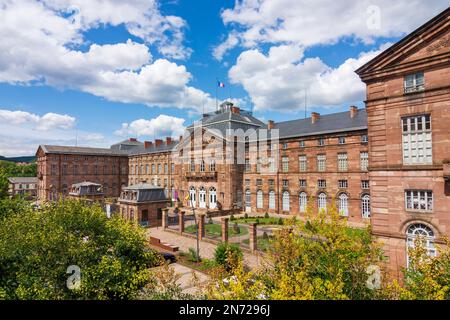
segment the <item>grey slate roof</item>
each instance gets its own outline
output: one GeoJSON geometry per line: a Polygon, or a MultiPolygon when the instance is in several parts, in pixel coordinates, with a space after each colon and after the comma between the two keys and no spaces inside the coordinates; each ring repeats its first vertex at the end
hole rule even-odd
{"type": "Polygon", "coordinates": [[[84,147],[66,146],[44,145],[39,145],[45,153],[60,154],[73,154],[94,155],[98,155],[121,156],[125,156],[129,154],[129,150],[119,150],[107,148],[98,148],[84,147]]]}
{"type": "Polygon", "coordinates": [[[23,183],[27,184],[28,183],[33,184],[38,182],[38,181],[37,177],[9,177],[7,178],[9,182],[14,184],[17,183],[23,183]]]}
{"type": "MultiPolygon", "coordinates": [[[[320,115],[319,119],[314,123],[312,123],[311,118],[299,119],[274,123],[274,129],[279,129],[279,139],[294,137],[298,137],[316,135],[328,133],[335,133],[359,130],[367,130],[367,116],[366,109],[358,109],[357,114],[351,119],[349,111],[342,112],[323,115],[320,115]]],[[[267,129],[267,124],[262,128],[267,129]]]]}
{"type": "Polygon", "coordinates": [[[166,197],[164,188],[145,183],[139,183],[131,186],[123,187],[123,191],[137,191],[137,200],[129,200],[121,198],[120,197],[120,201],[144,202],[149,202],[168,201],[168,198],[166,197]]]}
{"type": "Polygon", "coordinates": [[[157,146],[154,144],[149,148],[144,148],[144,145],[141,146],[134,149],[130,151],[130,155],[139,155],[157,153],[172,151],[178,145],[178,141],[172,141],[172,143],[168,145],[164,142],[161,145],[157,146]]]}
{"type": "Polygon", "coordinates": [[[90,186],[103,186],[100,184],[92,182],[84,181],[84,182],[72,184],[73,187],[90,186]]]}
{"type": "Polygon", "coordinates": [[[141,141],[127,139],[112,145],[111,146],[110,148],[116,150],[131,150],[140,147],[144,145],[141,141]]]}

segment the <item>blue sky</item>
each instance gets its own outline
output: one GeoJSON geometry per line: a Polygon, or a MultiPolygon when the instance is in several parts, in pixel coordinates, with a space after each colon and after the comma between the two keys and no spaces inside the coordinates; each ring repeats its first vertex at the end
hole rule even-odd
{"type": "Polygon", "coordinates": [[[339,4],[325,0],[320,7],[307,0],[238,1],[224,0],[174,0],[170,1],[136,0],[126,2],[114,0],[100,1],[60,0],[56,1],[0,0],[0,33],[0,156],[32,155],[40,143],[73,145],[106,146],[130,136],[145,140],[171,135],[176,136],[204,110],[214,110],[217,79],[225,83],[225,88],[217,89],[220,100],[231,97],[236,104],[255,113],[262,120],[282,121],[304,116],[304,95],[306,91],[308,111],[327,113],[347,110],[349,105],[364,106],[364,86],[352,71],[445,8],[443,1],[399,1],[395,6],[389,1],[349,1],[339,4]]]}

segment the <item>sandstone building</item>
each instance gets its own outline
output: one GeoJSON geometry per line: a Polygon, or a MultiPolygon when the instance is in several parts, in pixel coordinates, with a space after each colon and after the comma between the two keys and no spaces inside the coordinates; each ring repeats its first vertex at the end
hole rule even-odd
{"type": "Polygon", "coordinates": [[[367,95],[366,106],[368,117],[369,153],[369,171],[371,187],[372,221],[373,234],[383,240],[392,271],[399,272],[398,266],[407,266],[407,247],[413,245],[415,236],[422,235],[426,237],[429,254],[436,254],[435,244],[440,241],[441,236],[450,236],[450,172],[449,168],[450,152],[450,9],[447,9],[363,66],[356,71],[367,86],[367,95]]]}

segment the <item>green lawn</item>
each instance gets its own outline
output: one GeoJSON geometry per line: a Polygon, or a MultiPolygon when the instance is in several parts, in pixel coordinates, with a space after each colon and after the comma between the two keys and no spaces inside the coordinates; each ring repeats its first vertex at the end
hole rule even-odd
{"type": "MultiPolygon", "coordinates": [[[[221,224],[206,224],[205,226],[205,230],[206,236],[213,237],[221,237],[222,233],[222,231],[221,224]]],[[[240,227],[238,232],[236,232],[234,228],[232,223],[230,223],[229,226],[229,231],[228,233],[229,237],[235,236],[239,235],[239,236],[248,234],[248,228],[244,227],[240,227]]],[[[196,227],[195,225],[191,225],[185,228],[185,232],[193,234],[197,233],[196,232],[196,227]]]]}
{"type": "MultiPolygon", "coordinates": [[[[269,247],[271,244],[270,242],[273,238],[273,236],[264,237],[262,236],[258,236],[257,239],[257,248],[264,251],[269,248],[269,247]]],[[[246,239],[241,242],[247,245],[249,245],[249,239],[246,239]]]]}
{"type": "MultiPolygon", "coordinates": [[[[251,223],[258,222],[258,224],[263,225],[279,225],[280,217],[267,217],[269,218],[261,217],[249,217],[247,218],[241,217],[237,218],[233,219],[235,220],[230,220],[230,224],[235,222],[240,223],[251,223]]],[[[281,218],[281,221],[283,221],[283,224],[285,219],[281,218]]]]}

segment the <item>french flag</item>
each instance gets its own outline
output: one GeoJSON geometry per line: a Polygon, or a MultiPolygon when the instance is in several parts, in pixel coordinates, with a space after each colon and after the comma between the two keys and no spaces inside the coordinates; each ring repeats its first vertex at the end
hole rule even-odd
{"type": "Polygon", "coordinates": [[[225,84],[222,82],[218,81],[218,87],[223,88],[225,87],[225,84]]]}

